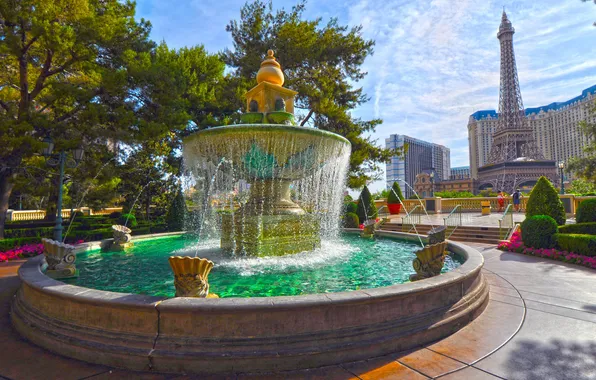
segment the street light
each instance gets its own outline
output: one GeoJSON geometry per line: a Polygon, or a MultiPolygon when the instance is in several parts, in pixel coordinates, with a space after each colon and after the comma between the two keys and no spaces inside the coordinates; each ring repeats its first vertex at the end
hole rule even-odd
{"type": "Polygon", "coordinates": [[[77,148],[72,150],[73,159],[67,157],[67,151],[62,150],[57,154],[52,154],[55,145],[52,139],[48,136],[42,140],[43,143],[42,154],[46,159],[46,164],[53,166],[59,166],[59,174],[58,191],[57,208],[56,223],[54,229],[54,240],[58,241],[62,241],[62,205],[64,174],[64,169],[65,165],[70,168],[78,166],[82,159],[84,151],[82,147],[77,148]]]}
{"type": "Polygon", "coordinates": [[[434,175],[435,177],[434,171],[431,171],[430,175],[431,187],[431,198],[435,197],[434,196],[434,175]]]}
{"type": "Polygon", "coordinates": [[[560,194],[565,194],[564,183],[564,174],[565,162],[563,161],[559,161],[558,166],[560,170],[561,180],[561,187],[560,194]]]}

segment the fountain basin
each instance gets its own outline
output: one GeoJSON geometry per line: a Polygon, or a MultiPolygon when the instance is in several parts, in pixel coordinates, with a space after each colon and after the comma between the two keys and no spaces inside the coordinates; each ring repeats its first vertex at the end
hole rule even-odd
{"type": "Polygon", "coordinates": [[[188,167],[201,166],[205,164],[218,165],[222,159],[233,163],[235,175],[248,181],[274,179],[280,181],[290,181],[300,179],[315,171],[328,162],[350,151],[350,144],[348,140],[341,136],[328,131],[312,128],[284,125],[270,124],[245,124],[211,128],[194,133],[183,140],[185,158],[188,167]]]}
{"type": "MultiPolygon", "coordinates": [[[[488,286],[481,272],[483,258],[476,250],[459,243],[449,242],[448,249],[464,258],[466,262],[450,272],[412,283],[356,291],[284,297],[230,298],[214,299],[166,298],[109,292],[69,285],[50,279],[40,271],[42,257],[31,259],[20,268],[19,275],[23,283],[13,303],[11,316],[14,327],[27,339],[47,349],[63,355],[95,363],[136,370],[152,370],[157,372],[211,374],[279,371],[317,367],[365,359],[412,348],[438,340],[460,329],[481,313],[488,301],[488,286]]],[[[381,231],[382,236],[417,239],[414,235],[381,231]]]]}

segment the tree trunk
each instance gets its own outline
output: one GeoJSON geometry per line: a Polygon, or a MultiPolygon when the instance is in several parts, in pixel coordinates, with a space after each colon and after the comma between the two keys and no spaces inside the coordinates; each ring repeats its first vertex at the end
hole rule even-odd
{"type": "Polygon", "coordinates": [[[0,177],[0,239],[4,239],[4,228],[6,220],[6,213],[8,209],[9,198],[11,194],[14,184],[10,182],[10,177],[4,175],[0,177]]]}

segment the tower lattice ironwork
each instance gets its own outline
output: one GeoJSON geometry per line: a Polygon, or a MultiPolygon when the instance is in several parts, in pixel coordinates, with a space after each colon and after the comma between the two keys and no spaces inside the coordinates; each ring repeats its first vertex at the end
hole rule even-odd
{"type": "Polygon", "coordinates": [[[515,31],[504,10],[497,37],[500,42],[501,55],[500,68],[500,84],[499,111],[497,128],[494,134],[490,154],[488,158],[488,164],[478,169],[479,179],[478,183],[479,189],[492,188],[510,193],[519,186],[530,186],[541,176],[546,176],[553,182],[557,182],[556,169],[554,161],[546,160],[536,144],[532,127],[528,124],[521,95],[516,66],[513,44],[513,35],[515,31]]]}
{"type": "Polygon", "coordinates": [[[528,124],[525,114],[518,78],[513,43],[513,35],[515,31],[504,10],[497,37],[500,41],[501,56],[500,67],[500,85],[499,112],[497,129],[493,136],[493,141],[489,158],[491,164],[512,161],[523,158],[543,161],[544,157],[535,142],[532,128],[528,124]]]}

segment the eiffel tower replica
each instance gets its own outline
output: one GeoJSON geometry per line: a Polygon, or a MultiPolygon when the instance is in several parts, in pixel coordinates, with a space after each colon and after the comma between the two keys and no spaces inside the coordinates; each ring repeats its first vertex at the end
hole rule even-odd
{"type": "Polygon", "coordinates": [[[479,190],[491,188],[495,191],[501,190],[511,194],[518,187],[527,185],[532,186],[540,176],[545,176],[556,184],[557,174],[555,161],[546,160],[536,144],[532,127],[528,124],[523,105],[517,73],[513,45],[513,35],[515,31],[504,10],[497,37],[500,42],[501,55],[500,68],[500,89],[498,123],[493,138],[488,164],[478,169],[478,177],[479,190]]]}

